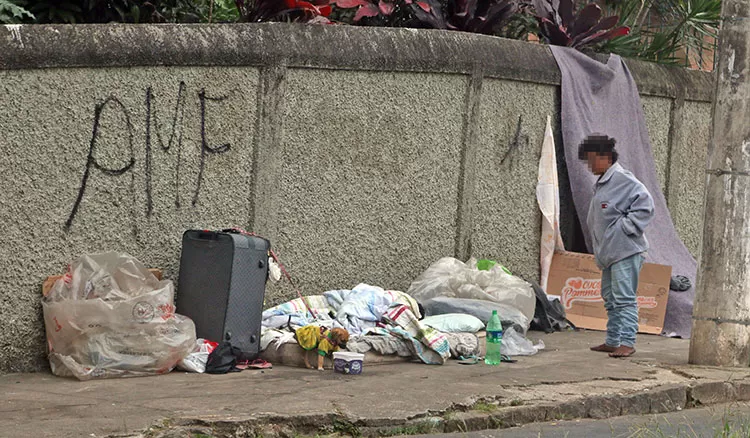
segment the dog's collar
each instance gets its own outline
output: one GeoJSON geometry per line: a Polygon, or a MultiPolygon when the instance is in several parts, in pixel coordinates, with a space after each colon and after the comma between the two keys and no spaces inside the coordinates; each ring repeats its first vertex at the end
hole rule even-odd
{"type": "Polygon", "coordinates": [[[325,328],[321,326],[321,333],[328,341],[334,348],[338,348],[339,345],[339,341],[334,339],[332,336],[332,331],[325,328]]]}
{"type": "Polygon", "coordinates": [[[333,339],[331,330],[326,333],[326,337],[330,344],[335,348],[337,348],[339,343],[338,340],[333,339]]]}

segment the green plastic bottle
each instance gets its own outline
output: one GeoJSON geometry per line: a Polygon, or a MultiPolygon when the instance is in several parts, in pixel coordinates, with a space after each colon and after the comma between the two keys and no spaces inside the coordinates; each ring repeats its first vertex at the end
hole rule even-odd
{"type": "Polygon", "coordinates": [[[492,316],[489,321],[486,328],[486,347],[485,364],[490,365],[499,365],[501,362],[502,327],[501,321],[496,310],[493,310],[492,316]]]}

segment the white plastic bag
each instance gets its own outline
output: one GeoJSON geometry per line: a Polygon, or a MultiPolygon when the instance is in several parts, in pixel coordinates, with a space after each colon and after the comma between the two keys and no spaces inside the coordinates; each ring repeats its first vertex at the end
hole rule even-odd
{"type": "MultiPolygon", "coordinates": [[[[516,309],[525,317],[514,322],[526,330],[533,317],[536,303],[536,298],[531,284],[518,277],[508,274],[499,263],[487,271],[481,271],[476,267],[477,261],[471,258],[466,264],[454,258],[447,257],[439,260],[432,265],[416,280],[410,286],[408,294],[422,303],[434,298],[442,297],[479,300],[506,305],[516,309]]],[[[500,315],[502,319],[507,317],[500,315]]]]}
{"type": "Polygon", "coordinates": [[[279,265],[273,258],[269,257],[268,261],[269,265],[269,278],[274,282],[280,281],[282,272],[279,265]]]}
{"type": "Polygon", "coordinates": [[[540,339],[538,344],[534,345],[531,341],[520,334],[516,332],[514,328],[510,327],[505,330],[502,335],[501,354],[513,356],[535,355],[540,350],[545,348],[544,342],[540,339]]]}
{"type": "Polygon", "coordinates": [[[218,344],[201,338],[198,338],[196,342],[195,350],[177,364],[177,368],[184,371],[199,373],[204,373],[210,353],[216,348],[218,344]]]}
{"type": "Polygon", "coordinates": [[[160,281],[139,262],[129,255],[112,252],[81,257],[69,267],[68,273],[56,283],[42,303],[52,372],[59,376],[73,376],[81,380],[160,374],[169,372],[194,349],[196,339],[194,323],[189,318],[176,314],[173,302],[174,287],[171,281],[160,281]]]}

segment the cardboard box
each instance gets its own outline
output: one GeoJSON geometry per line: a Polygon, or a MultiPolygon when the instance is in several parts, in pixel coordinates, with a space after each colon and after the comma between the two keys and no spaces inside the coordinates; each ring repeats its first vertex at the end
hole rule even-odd
{"type": "MultiPolygon", "coordinates": [[[[548,283],[547,294],[559,297],[566,311],[568,319],[578,327],[597,330],[606,330],[607,316],[601,295],[601,272],[596,265],[593,255],[568,252],[556,252],[553,258],[548,283]]],[[[641,272],[637,293],[639,308],[639,333],[661,334],[663,327],[667,303],[672,267],[661,265],[645,263],[641,272]]]]}
{"type": "MultiPolygon", "coordinates": [[[[50,276],[43,282],[42,287],[42,293],[45,298],[49,293],[54,286],[55,282],[59,279],[63,277],[63,275],[58,275],[56,276],[50,276]]],[[[162,279],[162,269],[148,269],[160,282],[162,279]]]]}

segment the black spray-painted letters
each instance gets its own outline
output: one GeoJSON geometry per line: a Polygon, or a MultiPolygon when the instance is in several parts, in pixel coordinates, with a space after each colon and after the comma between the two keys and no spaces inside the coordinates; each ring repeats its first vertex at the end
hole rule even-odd
{"type": "MultiPolygon", "coordinates": [[[[136,163],[136,156],[133,138],[133,127],[130,114],[125,105],[113,95],[95,105],[92,134],[86,163],[77,197],[64,227],[66,231],[70,230],[83,202],[92,172],[96,169],[106,175],[117,177],[134,170],[136,163]],[[125,119],[128,143],[129,161],[123,167],[114,169],[103,166],[96,160],[96,151],[100,141],[99,134],[102,114],[107,107],[120,111],[125,119]]],[[[145,89],[145,156],[144,167],[146,207],[146,217],[152,216],[153,210],[152,165],[153,160],[152,137],[152,126],[155,133],[159,148],[164,152],[175,151],[176,163],[174,177],[175,205],[178,209],[182,206],[180,197],[183,133],[185,128],[183,123],[187,98],[186,84],[182,81],[178,87],[176,102],[171,120],[171,129],[167,143],[162,136],[162,132],[157,115],[157,106],[152,87],[145,89]]],[[[212,154],[221,154],[230,151],[231,147],[229,143],[224,143],[217,146],[210,146],[207,139],[206,127],[207,103],[224,101],[228,97],[209,97],[204,88],[197,92],[200,118],[200,160],[191,205],[196,206],[199,200],[207,157],[212,154]]]]}

